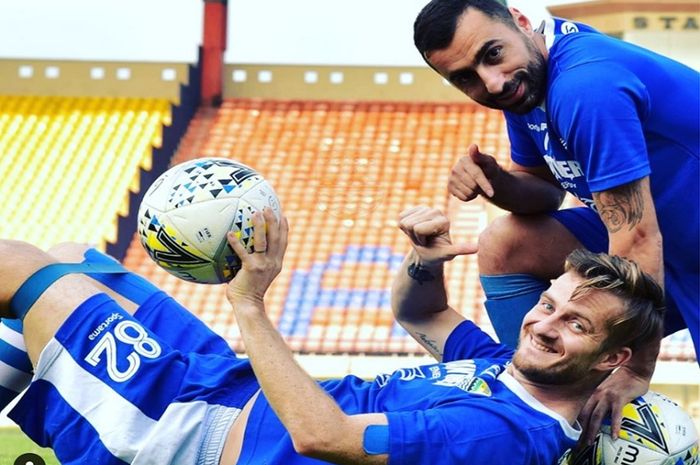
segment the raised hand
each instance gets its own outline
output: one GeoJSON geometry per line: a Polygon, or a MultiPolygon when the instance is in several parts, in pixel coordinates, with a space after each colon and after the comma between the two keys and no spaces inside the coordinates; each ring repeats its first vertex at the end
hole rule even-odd
{"type": "Polygon", "coordinates": [[[477,144],[471,144],[467,150],[467,155],[459,159],[450,172],[448,183],[448,190],[450,194],[463,201],[471,201],[479,195],[484,195],[490,198],[494,196],[495,192],[492,182],[501,170],[500,166],[494,157],[480,152],[477,144]]]}
{"type": "Polygon", "coordinates": [[[410,239],[413,246],[423,265],[439,264],[452,259],[459,255],[471,254],[477,252],[476,244],[453,244],[449,233],[450,221],[440,210],[424,206],[417,206],[403,211],[399,217],[399,227],[410,239]]]}
{"type": "Polygon", "coordinates": [[[627,367],[622,366],[601,383],[591,396],[582,410],[579,419],[583,429],[580,441],[581,445],[588,445],[592,444],[598,432],[605,417],[609,415],[611,424],[611,435],[615,440],[619,435],[622,418],[622,410],[625,405],[637,397],[646,393],[649,389],[649,380],[641,376],[627,367]]]}
{"type": "Polygon", "coordinates": [[[227,236],[228,242],[241,261],[242,266],[227,288],[227,298],[234,305],[244,299],[257,303],[261,303],[267,290],[272,282],[282,269],[282,264],[287,245],[288,233],[288,223],[286,217],[277,218],[271,209],[267,208],[262,212],[256,212],[253,216],[253,238],[254,246],[252,252],[248,252],[239,239],[231,231],[227,236]]]}

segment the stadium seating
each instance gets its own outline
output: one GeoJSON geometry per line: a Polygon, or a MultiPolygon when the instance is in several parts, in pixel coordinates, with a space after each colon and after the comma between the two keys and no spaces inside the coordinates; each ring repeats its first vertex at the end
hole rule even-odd
{"type": "MultiPolygon", "coordinates": [[[[421,354],[424,350],[393,321],[389,304],[391,281],[409,246],[396,224],[399,212],[410,205],[425,204],[447,210],[454,223],[454,240],[474,241],[487,222],[487,209],[480,199],[466,204],[447,197],[446,185],[450,167],[471,142],[478,142],[483,152],[505,156],[508,144],[500,114],[467,103],[453,104],[242,100],[226,100],[220,109],[204,109],[195,117],[173,163],[201,156],[221,156],[235,159],[259,169],[274,186],[292,225],[285,269],[269,293],[268,312],[294,351],[309,353],[421,354]]],[[[126,257],[127,266],[146,275],[194,311],[234,345],[237,350],[242,350],[239,334],[221,286],[194,285],[176,279],[154,265],[135,238],[126,257]]],[[[452,304],[488,331],[493,332],[482,307],[483,298],[474,257],[460,257],[448,266],[448,288],[452,304]]],[[[693,359],[693,350],[687,333],[681,333],[663,346],[662,359],[693,359]]]]}
{"type": "MultiPolygon", "coordinates": [[[[410,205],[424,204],[450,210],[457,225],[456,237],[473,242],[486,221],[484,206],[479,203],[460,205],[448,201],[445,188],[450,167],[472,140],[480,141],[485,152],[506,153],[500,115],[469,104],[450,104],[229,100],[217,111],[198,114],[173,163],[200,156],[222,156],[236,159],[261,171],[276,189],[292,227],[286,267],[270,294],[269,312],[294,350],[305,352],[344,353],[422,353],[422,349],[393,320],[389,306],[390,285],[409,244],[395,225],[400,211],[410,205]]],[[[182,303],[195,310],[240,349],[239,336],[221,288],[186,284],[155,268],[136,241],[127,254],[126,263],[173,292],[182,303]]],[[[465,257],[450,268],[450,290],[456,305],[471,317],[482,321],[475,257],[465,257]]]]}
{"type": "Polygon", "coordinates": [[[139,168],[151,169],[151,149],[160,145],[162,126],[170,124],[170,103],[166,99],[12,96],[0,96],[0,171],[5,181],[0,186],[0,195],[3,200],[4,221],[0,223],[0,237],[26,240],[40,247],[46,247],[58,242],[70,240],[95,244],[104,250],[106,242],[114,242],[116,238],[117,215],[127,215],[128,192],[139,190],[139,168]]]}
{"type": "MultiPolygon", "coordinates": [[[[237,159],[256,168],[266,176],[278,192],[292,227],[286,267],[269,294],[269,314],[295,351],[313,353],[423,354],[423,350],[393,321],[389,305],[390,285],[409,244],[395,225],[400,211],[410,205],[428,204],[448,211],[454,223],[453,236],[458,241],[474,241],[488,221],[487,207],[479,200],[466,204],[447,197],[445,186],[450,167],[471,142],[478,142],[483,152],[505,156],[508,144],[500,114],[469,104],[240,100],[226,100],[221,108],[202,108],[191,123],[173,163],[200,156],[221,156],[237,159]]],[[[68,239],[96,244],[102,249],[116,238],[117,216],[128,214],[128,192],[139,191],[139,170],[152,167],[151,148],[160,146],[162,126],[171,124],[170,102],[162,99],[118,98],[0,97],[0,170],[6,177],[0,188],[4,200],[1,237],[24,239],[43,247],[68,239]]],[[[244,350],[221,286],[192,285],[168,275],[153,264],[135,238],[125,259],[127,266],[147,276],[203,318],[239,350],[244,350]]],[[[483,298],[474,257],[461,257],[448,266],[448,288],[453,305],[492,333],[482,306],[483,298]]],[[[663,360],[693,360],[695,356],[687,331],[666,339],[659,357],[663,360]]]]}

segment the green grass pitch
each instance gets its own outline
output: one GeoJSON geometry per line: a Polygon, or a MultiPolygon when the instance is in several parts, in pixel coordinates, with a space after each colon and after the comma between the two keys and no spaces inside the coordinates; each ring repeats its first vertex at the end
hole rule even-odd
{"type": "Polygon", "coordinates": [[[60,465],[58,461],[50,450],[38,446],[25,436],[18,428],[12,427],[0,427],[0,465],[14,465],[16,459],[23,454],[28,453],[33,453],[41,457],[46,463],[46,465],[60,465]]]}

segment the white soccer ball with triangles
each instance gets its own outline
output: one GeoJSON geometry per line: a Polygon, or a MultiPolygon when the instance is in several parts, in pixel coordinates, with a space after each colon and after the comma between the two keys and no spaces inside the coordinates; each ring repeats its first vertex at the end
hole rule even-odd
{"type": "Polygon", "coordinates": [[[142,244],[152,259],[169,273],[188,281],[213,284],[230,281],[241,267],[239,259],[227,243],[226,234],[231,229],[240,237],[248,250],[253,251],[252,213],[269,206],[279,217],[280,209],[278,198],[269,183],[255,170],[241,163],[226,158],[199,158],[176,165],[157,178],[144,195],[138,214],[138,233],[142,244]]]}
{"type": "Polygon", "coordinates": [[[698,447],[698,435],[691,417],[673,401],[658,393],[650,391],[623,408],[620,437],[616,440],[611,440],[609,423],[604,424],[593,445],[585,448],[577,453],[568,452],[560,461],[560,465],[700,465],[700,457],[698,447]]]}

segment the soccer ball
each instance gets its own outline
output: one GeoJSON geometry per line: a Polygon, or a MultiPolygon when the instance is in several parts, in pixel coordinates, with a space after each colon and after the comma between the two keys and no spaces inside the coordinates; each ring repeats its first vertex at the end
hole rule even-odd
{"type": "Polygon", "coordinates": [[[621,429],[619,438],[613,441],[610,435],[610,423],[603,425],[593,444],[575,453],[568,451],[560,461],[560,465],[700,465],[700,456],[698,450],[698,435],[690,416],[671,400],[656,392],[650,391],[643,396],[639,397],[623,408],[621,429]]]}
{"type": "Polygon", "coordinates": [[[138,214],[138,233],[142,244],[152,259],[162,268],[181,279],[199,283],[215,284],[230,281],[240,269],[241,262],[227,243],[226,233],[232,229],[251,253],[253,245],[252,214],[266,207],[271,208],[279,218],[280,208],[277,196],[268,182],[258,172],[243,164],[226,158],[199,158],[174,166],[157,178],[144,195],[138,214]]]}

